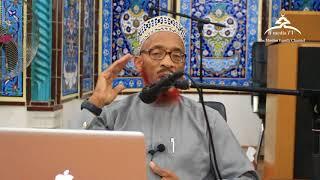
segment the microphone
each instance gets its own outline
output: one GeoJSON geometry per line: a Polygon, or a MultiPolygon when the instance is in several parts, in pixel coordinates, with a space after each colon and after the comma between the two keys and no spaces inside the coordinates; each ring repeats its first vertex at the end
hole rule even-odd
{"type": "Polygon", "coordinates": [[[139,96],[142,101],[147,104],[149,104],[155,101],[156,101],[157,97],[163,92],[167,91],[169,88],[175,86],[175,82],[184,75],[184,72],[182,71],[178,71],[176,72],[171,74],[166,77],[161,79],[157,82],[149,86],[144,87],[140,93],[139,96]]]}
{"type": "Polygon", "coordinates": [[[187,80],[177,80],[174,84],[175,87],[182,90],[186,90],[190,88],[191,86],[189,81],[187,80]]]}
{"type": "Polygon", "coordinates": [[[156,150],[153,149],[148,151],[148,154],[151,154],[151,161],[152,161],[155,154],[155,153],[160,152],[164,152],[166,148],[164,144],[160,144],[158,145],[156,150]]]}

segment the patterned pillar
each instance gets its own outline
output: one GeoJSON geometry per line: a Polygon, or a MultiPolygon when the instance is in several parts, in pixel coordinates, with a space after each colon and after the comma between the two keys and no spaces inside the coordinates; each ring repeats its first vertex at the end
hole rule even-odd
{"type": "Polygon", "coordinates": [[[38,15],[39,27],[39,46],[38,51],[32,64],[31,71],[31,101],[36,101],[49,102],[51,99],[51,69],[52,51],[51,53],[52,45],[52,0],[33,0],[33,8],[38,15]]]}
{"type": "Polygon", "coordinates": [[[61,58],[61,44],[62,35],[61,37],[62,27],[62,0],[33,0],[32,4],[34,11],[38,14],[39,34],[39,44],[38,51],[34,60],[32,63],[30,70],[27,71],[28,76],[27,87],[27,104],[28,102],[27,111],[50,111],[52,112],[61,109],[62,109],[60,91],[61,93],[61,79],[59,74],[61,74],[60,68],[61,58]]]}

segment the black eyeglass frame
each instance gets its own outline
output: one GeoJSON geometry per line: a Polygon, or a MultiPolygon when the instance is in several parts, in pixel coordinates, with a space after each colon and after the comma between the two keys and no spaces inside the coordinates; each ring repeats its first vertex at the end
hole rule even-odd
{"type": "Polygon", "coordinates": [[[156,61],[160,61],[164,59],[167,54],[169,54],[170,59],[175,63],[184,63],[186,59],[186,54],[181,52],[182,51],[176,50],[171,51],[164,48],[150,48],[152,49],[148,49],[142,50],[140,52],[140,56],[143,53],[147,53],[152,59],[156,61]],[[151,53],[150,52],[154,50],[160,50],[164,52],[165,52],[165,53],[162,58],[156,58],[152,57],[151,53]],[[181,56],[180,60],[178,61],[174,60],[174,58],[172,58],[172,53],[175,52],[179,52],[181,56]]]}

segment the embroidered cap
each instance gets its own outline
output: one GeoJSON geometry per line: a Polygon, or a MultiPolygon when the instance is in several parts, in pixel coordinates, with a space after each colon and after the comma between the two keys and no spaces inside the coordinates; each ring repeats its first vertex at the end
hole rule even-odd
{"type": "Polygon", "coordinates": [[[184,42],[186,34],[186,29],[176,20],[170,17],[166,16],[157,16],[146,21],[139,27],[137,37],[139,42],[139,46],[136,52],[139,53],[142,46],[145,41],[153,34],[157,32],[172,32],[178,35],[183,41],[184,42]]]}

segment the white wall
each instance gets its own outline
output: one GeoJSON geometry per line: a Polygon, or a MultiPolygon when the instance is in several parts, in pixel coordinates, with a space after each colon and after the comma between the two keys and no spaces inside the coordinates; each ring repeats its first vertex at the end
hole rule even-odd
{"type": "Polygon", "coordinates": [[[29,127],[28,124],[26,116],[27,116],[27,112],[25,107],[23,106],[7,106],[1,105],[0,108],[0,127],[29,127]]]}
{"type": "MultiPolygon", "coordinates": [[[[63,104],[63,109],[59,111],[50,113],[46,112],[28,112],[24,106],[0,106],[0,127],[27,127],[50,128],[71,128],[79,126],[78,121],[80,118],[80,105],[83,100],[76,99],[71,101],[70,101],[63,104]]],[[[258,142],[261,122],[257,115],[252,112],[250,95],[230,95],[211,94],[203,96],[206,101],[218,101],[223,103],[226,107],[228,123],[241,145],[247,145],[256,146],[258,142]]],[[[185,96],[198,101],[198,94],[186,94],[185,96]]],[[[126,96],[119,96],[118,99],[124,98],[126,96]]]]}

